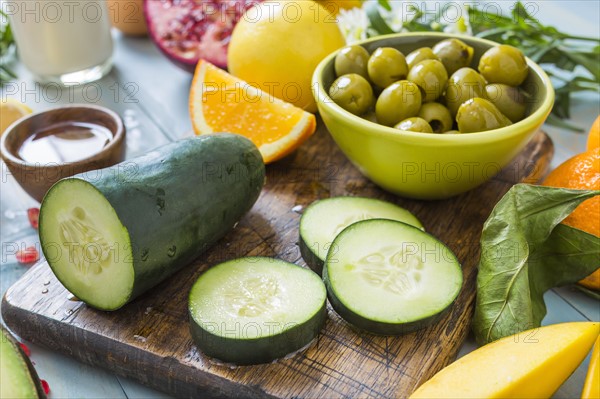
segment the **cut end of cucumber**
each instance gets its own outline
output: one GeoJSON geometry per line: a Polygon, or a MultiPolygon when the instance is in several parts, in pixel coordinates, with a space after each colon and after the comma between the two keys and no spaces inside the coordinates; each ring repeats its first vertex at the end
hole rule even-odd
{"type": "Polygon", "coordinates": [[[54,185],[43,200],[40,210],[39,228],[41,244],[45,257],[54,273],[64,286],[74,295],[91,306],[103,310],[115,310],[124,305],[130,297],[133,290],[134,280],[134,272],[131,246],[128,231],[122,224],[117,214],[106,198],[91,184],[81,179],[73,178],[60,181],[54,185]]]}
{"type": "Polygon", "coordinates": [[[411,213],[407,210],[394,204],[380,200],[361,197],[336,197],[318,201],[312,204],[305,210],[300,222],[300,247],[302,256],[310,268],[321,274],[324,262],[330,249],[337,253],[337,248],[331,248],[332,244],[339,233],[351,224],[368,219],[386,219],[395,220],[409,224],[418,228],[423,229],[421,222],[411,213]]]}
{"type": "Polygon", "coordinates": [[[324,277],[333,307],[345,319],[358,327],[378,334],[400,334],[424,327],[452,304],[458,295],[462,286],[462,270],[454,254],[441,242],[421,230],[403,223],[389,220],[375,219],[356,223],[347,228],[335,239],[334,244],[339,250],[334,253],[330,251],[326,261],[324,277]]]}
{"type": "Polygon", "coordinates": [[[238,364],[252,364],[268,362],[300,349],[312,341],[317,335],[325,318],[326,289],[320,278],[311,271],[289,263],[274,259],[257,257],[237,259],[215,266],[204,273],[194,285],[190,293],[189,308],[191,319],[192,334],[197,345],[207,355],[223,361],[238,364]]]}

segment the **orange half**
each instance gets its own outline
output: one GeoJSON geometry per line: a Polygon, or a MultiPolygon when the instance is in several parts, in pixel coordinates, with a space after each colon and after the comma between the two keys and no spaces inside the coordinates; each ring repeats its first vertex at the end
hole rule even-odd
{"type": "Polygon", "coordinates": [[[265,163],[274,162],[288,155],[313,134],[316,128],[316,120],[314,115],[279,99],[235,77],[207,62],[201,60],[197,66],[191,87],[189,105],[194,131],[198,135],[228,132],[243,135],[252,141],[259,148],[265,163]]]}

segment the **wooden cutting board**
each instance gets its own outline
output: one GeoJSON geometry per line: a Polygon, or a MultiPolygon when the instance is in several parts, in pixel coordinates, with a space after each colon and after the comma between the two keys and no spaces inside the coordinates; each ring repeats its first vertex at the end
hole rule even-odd
{"type": "Polygon", "coordinates": [[[267,183],[256,205],[227,236],[194,263],[122,309],[111,313],[96,311],[73,299],[56,279],[45,262],[35,266],[7,291],[2,304],[2,313],[6,324],[24,339],[41,344],[95,366],[103,367],[178,397],[190,397],[371,398],[407,397],[421,384],[454,359],[469,330],[474,305],[476,269],[479,257],[479,240],[482,226],[494,205],[513,184],[520,181],[535,182],[545,173],[553,153],[552,142],[543,132],[538,133],[522,153],[502,173],[486,184],[466,194],[445,201],[417,201],[400,198],[380,190],[361,175],[338,149],[322,126],[314,137],[292,157],[267,168],[267,183]],[[232,258],[250,255],[271,256],[304,265],[297,245],[300,210],[317,199],[343,195],[376,197],[394,202],[410,210],[421,220],[428,231],[442,240],[456,253],[463,266],[464,286],[458,299],[442,321],[426,329],[400,337],[377,336],[357,331],[346,323],[329,307],[327,324],[317,339],[306,351],[272,364],[231,368],[214,364],[197,350],[188,331],[187,296],[192,284],[207,267],[232,258]]]}

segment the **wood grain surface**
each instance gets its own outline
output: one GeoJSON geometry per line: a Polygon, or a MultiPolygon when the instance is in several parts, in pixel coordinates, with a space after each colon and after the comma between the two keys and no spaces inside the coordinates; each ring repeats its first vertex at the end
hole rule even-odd
{"type": "Polygon", "coordinates": [[[86,363],[102,367],[178,397],[380,398],[407,397],[422,383],[454,359],[469,330],[474,305],[476,269],[479,257],[479,239],[483,223],[498,200],[516,181],[536,182],[546,171],[553,153],[552,142],[543,132],[537,134],[522,153],[493,180],[468,193],[445,201],[415,201],[396,197],[379,189],[362,176],[339,151],[322,126],[310,141],[291,157],[267,168],[267,183],[258,201],[237,227],[194,263],[122,309],[111,313],[96,311],[73,299],[56,279],[46,263],[37,264],[7,291],[2,304],[2,315],[7,325],[23,338],[69,355],[86,363]],[[297,245],[300,210],[318,199],[342,195],[375,197],[394,202],[412,211],[423,223],[427,231],[438,237],[456,253],[463,266],[464,285],[459,298],[442,320],[426,329],[400,337],[377,336],[358,331],[346,323],[328,306],[328,320],[318,339],[307,350],[271,364],[231,368],[214,363],[197,350],[188,331],[187,296],[192,284],[207,267],[232,258],[249,255],[271,256],[304,265],[297,245]]]}

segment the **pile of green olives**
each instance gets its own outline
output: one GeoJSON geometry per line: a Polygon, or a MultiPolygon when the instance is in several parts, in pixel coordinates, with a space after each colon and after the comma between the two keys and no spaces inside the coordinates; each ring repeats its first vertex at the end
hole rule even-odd
{"type": "Polygon", "coordinates": [[[334,66],[337,78],[329,89],[329,95],[334,102],[349,112],[374,122],[406,131],[452,134],[487,131],[507,126],[523,119],[527,111],[526,95],[520,87],[527,78],[529,71],[523,52],[509,45],[500,45],[489,49],[479,58],[477,70],[471,67],[474,62],[474,49],[459,39],[445,39],[430,47],[422,47],[405,55],[394,47],[379,47],[371,54],[361,45],[352,45],[341,49],[335,59],[334,66]]]}

